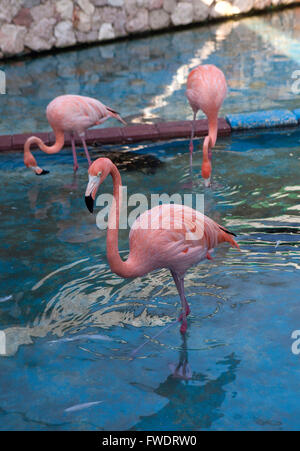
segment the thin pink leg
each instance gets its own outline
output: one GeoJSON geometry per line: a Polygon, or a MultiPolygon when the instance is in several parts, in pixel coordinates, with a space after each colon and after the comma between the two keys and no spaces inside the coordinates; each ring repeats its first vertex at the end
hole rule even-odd
{"type": "Polygon", "coordinates": [[[88,162],[89,166],[91,166],[92,162],[88,151],[86,143],[84,137],[81,137],[81,138],[83,145],[84,149],[88,162]]]}
{"type": "Polygon", "coordinates": [[[192,125],[192,129],[190,143],[189,147],[190,153],[190,163],[192,166],[192,157],[194,148],[193,143],[194,136],[195,132],[195,125],[196,117],[197,113],[194,112],[192,125]]]}
{"type": "Polygon", "coordinates": [[[183,322],[182,323],[180,330],[182,334],[185,334],[187,327],[187,322],[186,317],[190,312],[190,308],[186,300],[184,293],[184,283],[183,279],[180,279],[175,272],[171,271],[175,284],[180,295],[181,300],[182,304],[183,312],[176,321],[172,322],[161,330],[155,335],[147,340],[139,346],[130,354],[133,359],[141,349],[147,344],[151,341],[159,337],[163,333],[171,327],[179,322],[183,322]]]}
{"type": "Polygon", "coordinates": [[[186,317],[190,314],[190,308],[186,299],[184,292],[184,279],[178,277],[177,274],[172,271],[171,271],[173,278],[180,296],[182,308],[182,312],[177,321],[181,321],[182,323],[180,330],[180,331],[184,335],[187,329],[187,321],[186,317]]]}
{"type": "Polygon", "coordinates": [[[73,157],[73,162],[74,160],[73,167],[75,173],[77,171],[79,166],[78,165],[77,157],[76,153],[75,142],[74,136],[72,133],[71,138],[72,149],[73,157]]]}

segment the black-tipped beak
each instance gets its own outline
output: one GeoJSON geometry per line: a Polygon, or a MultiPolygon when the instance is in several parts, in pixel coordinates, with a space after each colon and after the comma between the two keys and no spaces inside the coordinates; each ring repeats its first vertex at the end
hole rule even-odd
{"type": "Polygon", "coordinates": [[[49,171],[43,169],[41,173],[36,173],[37,176],[45,175],[49,173],[49,171]]]}
{"type": "Polygon", "coordinates": [[[85,202],[87,207],[91,214],[92,212],[93,214],[94,202],[94,201],[91,195],[87,196],[85,196],[85,202]]]}

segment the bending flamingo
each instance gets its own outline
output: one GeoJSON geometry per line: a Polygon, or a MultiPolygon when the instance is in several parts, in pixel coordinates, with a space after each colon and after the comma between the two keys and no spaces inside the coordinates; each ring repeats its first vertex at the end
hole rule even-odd
{"type": "MultiPolygon", "coordinates": [[[[208,151],[208,157],[210,161],[212,157],[211,150],[214,146],[217,138],[218,124],[218,113],[227,93],[227,86],[225,77],[222,71],[213,65],[202,65],[191,71],[188,77],[186,95],[193,110],[193,119],[190,143],[190,156],[192,162],[193,145],[193,141],[195,129],[195,122],[198,111],[201,109],[207,117],[209,126],[209,140],[206,141],[206,147],[203,151],[203,154],[208,151]]],[[[210,185],[211,170],[206,163],[204,164],[206,157],[203,158],[202,175],[205,180],[205,185],[208,186],[210,185]]]]}
{"type": "Polygon", "coordinates": [[[27,167],[32,169],[38,175],[46,174],[50,171],[46,171],[37,166],[37,163],[30,150],[31,145],[36,144],[43,151],[49,154],[53,154],[59,152],[62,148],[64,144],[64,132],[71,132],[71,139],[75,173],[78,169],[78,165],[75,144],[74,133],[77,133],[81,139],[89,165],[91,165],[91,161],[85,140],[85,131],[92,126],[101,124],[111,117],[115,118],[126,125],[125,122],[116,111],[106,106],[99,101],[93,98],[76,95],[63,95],[56,98],[50,102],[46,110],[47,119],[55,134],[55,143],[51,146],[46,146],[40,138],[33,136],[27,139],[24,148],[24,162],[27,167]]]}
{"type": "Polygon", "coordinates": [[[113,181],[113,201],[108,221],[107,242],[107,258],[112,272],[124,278],[135,278],[157,269],[166,268],[170,270],[179,293],[182,307],[182,313],[178,320],[182,322],[180,330],[184,335],[187,328],[187,315],[191,312],[184,293],[184,280],[185,272],[192,266],[207,258],[211,259],[210,252],[214,247],[223,242],[227,242],[239,249],[238,245],[233,238],[234,234],[221,227],[215,222],[192,208],[176,204],[166,204],[157,206],[145,212],[137,218],[132,227],[129,235],[130,245],[130,253],[126,262],[121,259],[118,248],[118,235],[120,211],[118,207],[121,203],[120,194],[122,190],[120,173],[114,164],[107,158],[97,158],[89,168],[89,181],[85,195],[85,200],[88,210],[93,213],[94,201],[98,188],[110,173],[113,181]]]}

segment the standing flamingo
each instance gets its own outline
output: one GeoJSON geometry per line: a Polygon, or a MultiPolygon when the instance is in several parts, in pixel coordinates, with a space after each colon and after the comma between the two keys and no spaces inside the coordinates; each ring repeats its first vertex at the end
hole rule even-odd
{"type": "Polygon", "coordinates": [[[26,166],[30,168],[38,175],[46,174],[50,171],[46,171],[37,166],[37,163],[30,150],[31,144],[37,144],[41,150],[49,154],[53,154],[59,152],[62,148],[64,144],[64,132],[71,132],[71,139],[75,173],[78,169],[78,165],[75,144],[74,133],[77,133],[81,139],[89,165],[91,165],[91,161],[85,139],[85,131],[92,126],[101,124],[110,117],[116,118],[126,126],[125,122],[116,111],[106,106],[99,101],[93,98],[76,95],[63,95],[56,98],[50,102],[46,110],[47,118],[55,134],[55,143],[51,146],[46,146],[40,138],[33,136],[26,140],[24,148],[24,162],[26,166]]]}
{"type": "MultiPolygon", "coordinates": [[[[191,71],[188,77],[186,94],[193,112],[193,119],[191,136],[189,150],[190,148],[190,158],[192,163],[193,141],[195,129],[195,124],[197,113],[201,109],[207,117],[209,128],[209,140],[205,142],[206,147],[203,151],[203,154],[208,152],[208,157],[211,162],[212,156],[211,150],[214,146],[217,138],[218,124],[218,113],[227,93],[227,86],[225,77],[222,71],[213,65],[202,65],[191,71]]],[[[206,161],[206,157],[203,156],[202,175],[205,180],[205,185],[210,186],[211,166],[209,168],[206,161]]]]}
{"type": "Polygon", "coordinates": [[[178,320],[182,322],[180,330],[183,335],[187,331],[187,315],[191,312],[184,293],[184,275],[188,269],[206,258],[211,259],[210,251],[220,243],[227,242],[239,249],[238,245],[232,237],[234,234],[223,228],[215,222],[201,213],[189,207],[176,204],[163,204],[146,211],[136,219],[131,229],[129,237],[130,243],[130,252],[127,260],[123,261],[120,256],[118,248],[118,235],[121,199],[120,195],[122,188],[120,173],[114,164],[108,158],[97,158],[89,168],[89,181],[85,195],[85,200],[88,210],[93,213],[94,202],[97,190],[110,173],[113,181],[113,201],[108,221],[107,242],[107,258],[112,271],[123,278],[135,278],[157,269],[168,268],[171,272],[181,300],[182,312],[178,320]]]}

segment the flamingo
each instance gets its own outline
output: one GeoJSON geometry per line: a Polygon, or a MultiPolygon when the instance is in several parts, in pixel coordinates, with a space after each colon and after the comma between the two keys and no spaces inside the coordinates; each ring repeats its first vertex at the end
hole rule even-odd
{"type": "Polygon", "coordinates": [[[113,201],[108,220],[107,241],[107,258],[112,272],[124,278],[134,278],[142,276],[154,270],[165,268],[169,269],[171,273],[178,291],[181,302],[182,312],[178,319],[181,323],[180,331],[184,335],[187,329],[187,317],[191,311],[186,299],[184,289],[184,277],[187,270],[192,266],[207,258],[211,259],[210,252],[214,247],[223,242],[227,242],[239,249],[238,245],[231,235],[235,235],[219,225],[211,219],[190,207],[177,204],[163,204],[146,211],[137,218],[132,226],[129,237],[130,243],[130,252],[127,260],[123,261],[120,256],[118,248],[118,235],[122,187],[121,176],[116,166],[108,158],[99,158],[93,162],[88,171],[89,179],[85,194],[85,202],[88,209],[92,214],[97,190],[110,173],[113,181],[113,201]]]}
{"type": "Polygon", "coordinates": [[[209,140],[204,141],[203,154],[202,175],[206,186],[210,186],[212,150],[216,142],[218,129],[218,113],[227,93],[227,86],[226,79],[222,71],[214,65],[201,65],[190,72],[188,77],[186,95],[193,111],[193,117],[191,137],[189,146],[190,154],[190,160],[192,163],[193,143],[196,117],[199,110],[201,109],[207,117],[209,126],[209,140]],[[209,159],[209,165],[206,159],[209,159]]]}
{"type": "Polygon", "coordinates": [[[47,119],[55,134],[55,143],[51,146],[47,146],[40,138],[33,136],[27,139],[24,146],[24,162],[27,167],[32,169],[38,175],[43,175],[49,173],[37,166],[37,163],[30,150],[31,145],[36,144],[43,151],[49,154],[53,154],[59,152],[62,148],[64,144],[64,132],[71,132],[71,140],[74,164],[74,172],[78,170],[78,165],[75,145],[74,132],[80,136],[88,162],[89,166],[92,164],[85,140],[85,131],[92,126],[101,124],[111,117],[115,118],[126,125],[126,123],[117,112],[95,99],[88,97],[76,95],[63,95],[57,97],[50,102],[46,110],[47,119]]]}

